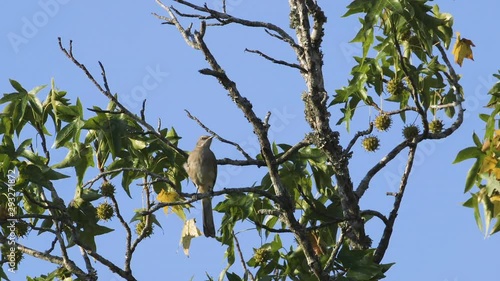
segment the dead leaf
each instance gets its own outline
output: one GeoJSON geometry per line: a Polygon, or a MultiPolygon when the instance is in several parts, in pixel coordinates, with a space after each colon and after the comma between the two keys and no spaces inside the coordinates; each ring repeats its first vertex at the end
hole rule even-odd
{"type": "Polygon", "coordinates": [[[475,47],[475,46],[471,40],[465,38],[461,38],[459,32],[457,32],[457,39],[453,48],[452,52],[454,56],[455,60],[455,62],[461,66],[465,57],[466,58],[473,60],[473,53],[471,47],[475,47]]]}
{"type": "Polygon", "coordinates": [[[202,235],[201,231],[196,226],[195,219],[189,219],[191,220],[186,220],[182,231],[180,243],[182,244],[183,250],[185,254],[185,255],[189,257],[189,250],[191,239],[195,238],[202,235]]]}
{"type": "Polygon", "coordinates": [[[488,139],[486,139],[482,146],[481,151],[483,152],[487,151],[490,147],[490,140],[488,139]]]}

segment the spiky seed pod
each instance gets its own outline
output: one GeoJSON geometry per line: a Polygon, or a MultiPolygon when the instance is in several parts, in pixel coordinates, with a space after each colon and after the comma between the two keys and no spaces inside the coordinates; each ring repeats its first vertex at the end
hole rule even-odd
{"type": "Polygon", "coordinates": [[[375,118],[374,125],[379,131],[387,131],[390,127],[392,123],[392,120],[390,116],[386,114],[380,114],[375,118]]]}
{"type": "Polygon", "coordinates": [[[403,129],[403,136],[408,140],[412,140],[413,138],[417,137],[420,132],[420,130],[418,126],[412,124],[412,125],[405,126],[403,129]]]}
{"type": "Polygon", "coordinates": [[[112,205],[106,202],[102,203],[97,207],[97,215],[98,219],[102,220],[107,221],[113,217],[114,215],[114,211],[112,205]]]}
{"type": "Polygon", "coordinates": [[[25,222],[21,220],[22,221],[18,221],[15,225],[15,233],[17,237],[23,237],[27,234],[28,230],[28,224],[25,222]]]}
{"type": "Polygon", "coordinates": [[[443,120],[435,119],[429,123],[429,129],[431,133],[440,133],[443,129],[444,125],[442,121],[443,120]]]}
{"type": "Polygon", "coordinates": [[[145,234],[145,237],[150,237],[153,233],[153,226],[151,222],[147,227],[145,219],[136,224],[136,228],[135,228],[137,236],[138,235],[140,235],[144,229],[145,234]]]}
{"type": "Polygon", "coordinates": [[[112,197],[115,192],[115,187],[112,183],[105,181],[101,186],[101,194],[106,197],[112,197]]]}
{"type": "Polygon", "coordinates": [[[394,79],[389,80],[386,86],[387,91],[392,95],[396,96],[400,95],[403,91],[405,87],[404,88],[404,84],[401,79],[397,78],[392,78],[394,79]]]}
{"type": "Polygon", "coordinates": [[[380,145],[380,141],[379,141],[378,137],[372,135],[368,135],[370,136],[365,137],[362,142],[362,145],[365,150],[369,152],[372,152],[378,149],[380,145]]]}
{"type": "Polygon", "coordinates": [[[255,250],[254,255],[254,259],[256,264],[262,264],[269,260],[270,258],[270,250],[266,248],[259,248],[255,250]]]}

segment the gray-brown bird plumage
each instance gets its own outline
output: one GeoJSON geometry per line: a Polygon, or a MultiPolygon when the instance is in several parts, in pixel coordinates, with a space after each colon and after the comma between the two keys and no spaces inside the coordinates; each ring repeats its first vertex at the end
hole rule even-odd
{"type": "MultiPolygon", "coordinates": [[[[217,175],[217,166],[215,154],[210,149],[211,142],[213,137],[209,136],[201,136],[198,141],[194,150],[190,154],[184,167],[190,179],[196,186],[199,193],[208,193],[213,191],[217,175]]],[[[202,201],[203,225],[203,232],[206,237],[215,237],[215,228],[213,219],[211,198],[203,198],[202,201]]]]}

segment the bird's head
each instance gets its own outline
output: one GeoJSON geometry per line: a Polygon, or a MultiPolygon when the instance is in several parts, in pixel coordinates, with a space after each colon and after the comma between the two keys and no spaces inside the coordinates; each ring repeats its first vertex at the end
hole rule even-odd
{"type": "Polygon", "coordinates": [[[213,137],[214,136],[201,136],[198,141],[197,143],[197,147],[210,147],[213,137]]]}

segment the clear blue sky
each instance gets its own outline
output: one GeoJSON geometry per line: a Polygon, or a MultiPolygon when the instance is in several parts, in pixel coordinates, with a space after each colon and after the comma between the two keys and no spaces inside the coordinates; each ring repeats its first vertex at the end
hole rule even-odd
{"type": "MultiPolygon", "coordinates": [[[[28,89],[50,82],[53,77],[58,88],[67,91],[74,101],[79,96],[86,109],[96,104],[104,108],[107,102],[79,70],[59,50],[56,37],[63,37],[64,44],[73,39],[74,54],[99,78],[98,59],[105,65],[112,91],[118,93],[132,111],[139,113],[141,100],[147,97],[147,119],[155,124],[159,117],[165,127],[174,127],[183,138],[180,144],[183,149],[190,150],[203,131],[184,114],[186,108],[222,136],[239,143],[254,155],[258,152],[251,128],[214,79],[200,75],[196,71],[207,66],[200,53],[188,47],[174,28],[160,23],[150,12],[165,14],[153,1],[96,1],[42,0],[30,2],[5,1],[0,4],[0,89],[2,93],[11,91],[8,79],[15,79],[28,89]]],[[[500,2],[492,0],[481,1],[481,7],[473,6],[468,1],[433,1],[455,17],[455,30],[475,43],[474,53],[475,61],[466,60],[459,71],[466,98],[466,117],[462,128],[450,138],[440,142],[427,142],[421,145],[385,261],[397,263],[387,274],[388,281],[448,281],[493,280],[498,277],[498,258],[495,254],[500,246],[500,235],[485,239],[476,227],[471,210],[460,205],[467,198],[463,193],[465,175],[471,163],[451,164],[457,152],[472,143],[471,137],[473,130],[482,135],[483,124],[476,118],[489,98],[486,94],[494,82],[491,75],[499,70],[498,50],[500,35],[495,26],[500,8],[500,2]]],[[[299,97],[304,88],[303,81],[297,72],[273,65],[256,56],[244,52],[244,48],[259,49],[282,59],[292,59],[294,54],[285,46],[267,36],[263,31],[228,26],[208,29],[206,37],[209,45],[230,76],[237,82],[241,92],[253,102],[256,111],[262,118],[267,111],[272,111],[272,139],[279,143],[293,143],[300,140],[308,128],[303,117],[303,105],[299,97]]],[[[157,214],[164,230],[156,229],[154,237],[141,244],[134,259],[134,272],[139,280],[205,280],[205,272],[215,276],[225,267],[224,250],[214,239],[199,238],[193,241],[190,258],[185,257],[179,245],[181,221],[172,215],[157,214]]],[[[356,18],[341,19],[348,1],[324,1],[328,20],[324,47],[326,87],[331,96],[336,89],[345,85],[353,63],[352,56],[361,54],[359,47],[347,44],[359,27],[356,18]]],[[[288,13],[286,1],[255,1],[229,0],[230,11],[238,16],[274,22],[286,28],[288,13]]],[[[362,201],[362,207],[390,211],[393,197],[387,197],[385,192],[397,190],[397,183],[393,180],[405,158],[401,157],[381,172],[362,201]]],[[[218,188],[248,186],[259,180],[263,172],[248,172],[242,168],[219,167],[218,188]]],[[[381,137],[385,146],[375,154],[359,152],[352,162],[353,180],[356,185],[366,171],[381,158],[395,136],[399,137],[399,132],[395,130],[381,137]]],[[[97,241],[102,254],[121,264],[124,245],[123,232],[117,230],[113,239],[97,241]]],[[[48,272],[54,266],[27,257],[12,280],[24,280],[25,274],[36,275],[48,272]]],[[[240,157],[232,147],[214,142],[213,149],[218,157],[240,157]]],[[[359,109],[352,130],[365,128],[369,118],[369,109],[359,109]]],[[[139,188],[133,191],[134,200],[121,197],[129,211],[142,206],[139,188]]],[[[260,242],[252,233],[242,235],[240,242],[248,247],[258,247],[260,242]]],[[[368,229],[375,241],[379,239],[380,226],[373,222],[368,229]]],[[[121,280],[108,271],[100,270],[100,280],[121,280]]],[[[31,236],[21,242],[36,246],[40,244],[41,238],[31,236]]],[[[74,189],[70,184],[63,193],[70,200],[74,189]]],[[[199,210],[195,209],[187,216],[201,220],[199,210]]],[[[341,128],[344,144],[352,138],[341,128]]],[[[237,262],[232,269],[241,273],[241,265],[237,262]]],[[[335,119],[340,115],[337,108],[332,113],[335,119]]],[[[193,191],[193,185],[184,186],[185,190],[193,191]]],[[[206,4],[213,5],[221,1],[211,0],[206,4]]],[[[46,89],[40,96],[43,100],[47,93],[46,89]]],[[[113,220],[109,226],[117,226],[113,220]]],[[[220,215],[215,223],[220,223],[220,215]]]]}

